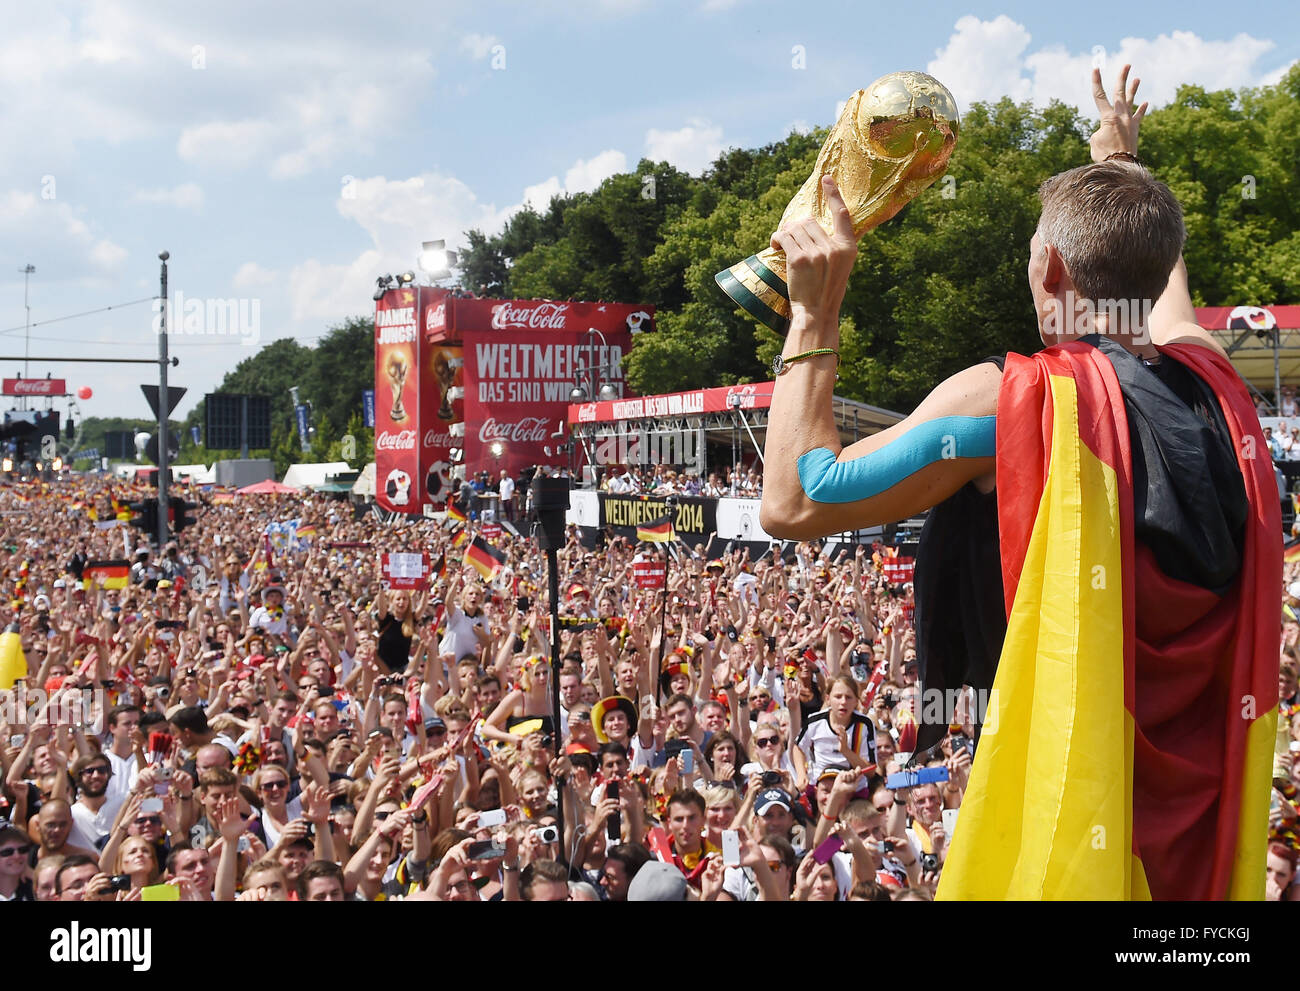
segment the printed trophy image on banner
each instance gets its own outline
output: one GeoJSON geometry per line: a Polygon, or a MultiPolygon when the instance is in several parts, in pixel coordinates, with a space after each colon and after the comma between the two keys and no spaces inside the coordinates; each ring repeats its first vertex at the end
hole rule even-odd
{"type": "MultiPolygon", "coordinates": [[[[895,216],[905,205],[944,173],[958,137],[959,117],[955,98],[939,81],[924,73],[909,71],[888,74],[851,96],[823,145],[812,173],[784,211],[780,225],[812,216],[829,232],[833,225],[822,191],[822,175],[833,175],[851,215],[857,237],[895,216]]],[[[717,283],[730,298],[764,324],[782,333],[788,328],[790,313],[784,252],[768,247],[715,276],[717,283]]]]}
{"type": "Polygon", "coordinates": [[[463,358],[451,355],[451,349],[442,348],[436,350],[433,356],[432,370],[441,394],[441,401],[437,411],[438,419],[450,423],[456,420],[450,395],[451,389],[456,385],[457,373],[463,365],[463,358]]]}
{"type": "Polygon", "coordinates": [[[417,432],[421,392],[417,361],[420,344],[417,336],[416,291],[413,287],[388,292],[375,304],[375,416],[376,498],[386,510],[410,511],[416,502],[411,487],[411,479],[419,476],[419,456],[417,432]]]}
{"type": "Polygon", "coordinates": [[[410,358],[405,349],[394,348],[388,355],[385,365],[385,372],[392,396],[390,418],[395,423],[405,422],[408,418],[402,395],[410,369],[410,358]]]}
{"type": "Polygon", "coordinates": [[[423,502],[436,510],[444,508],[448,498],[455,490],[453,450],[464,448],[463,428],[455,426],[464,422],[463,375],[464,358],[462,346],[446,343],[428,343],[427,339],[423,344],[422,371],[421,448],[421,471],[424,485],[423,502]]]}

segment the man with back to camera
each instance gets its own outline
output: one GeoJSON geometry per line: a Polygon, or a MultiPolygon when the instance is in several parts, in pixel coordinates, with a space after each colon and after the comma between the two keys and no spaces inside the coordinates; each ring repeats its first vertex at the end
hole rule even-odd
{"type": "MultiPolygon", "coordinates": [[[[983,732],[938,896],[948,898],[1261,898],[1268,805],[1267,773],[1256,773],[1271,757],[1277,703],[1275,586],[1280,569],[1280,516],[1268,454],[1248,393],[1218,345],[1196,323],[1181,255],[1185,234],[1179,203],[1137,160],[1137,133],[1146,105],[1134,112],[1127,65],[1110,100],[1094,70],[1093,87],[1102,122],[1091,140],[1093,164],[1056,175],[1041,186],[1042,215],[1030,245],[1028,277],[1045,351],[979,363],[942,382],[905,421],[842,450],[832,415],[839,310],[857,249],[847,208],[830,178],[822,182],[836,225],[829,235],[814,219],[792,223],[771,238],[787,254],[792,321],[772,399],[761,522],[768,534],[794,540],[903,519],[933,506],[917,557],[917,647],[926,691],[970,684],[988,699],[983,732]]],[[[921,727],[920,751],[944,732],[928,724],[921,727]]]]}

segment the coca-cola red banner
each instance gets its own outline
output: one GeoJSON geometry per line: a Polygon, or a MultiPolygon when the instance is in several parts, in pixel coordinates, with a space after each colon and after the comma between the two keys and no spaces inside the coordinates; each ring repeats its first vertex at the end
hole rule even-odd
{"type": "Polygon", "coordinates": [[[464,400],[460,396],[464,386],[463,351],[460,346],[447,342],[431,342],[430,325],[445,318],[448,293],[444,290],[424,288],[421,292],[421,309],[424,315],[424,333],[421,340],[421,405],[420,422],[421,444],[420,454],[421,504],[441,511],[454,490],[451,454],[452,448],[463,448],[463,437],[452,435],[454,425],[464,423],[464,400]]]}
{"type": "Polygon", "coordinates": [[[447,302],[444,321],[429,329],[432,334],[442,333],[448,340],[459,340],[467,333],[489,330],[522,330],[584,333],[590,329],[598,330],[608,338],[614,334],[635,334],[654,329],[654,309],[649,305],[559,301],[450,298],[447,302]]]}
{"type": "Polygon", "coordinates": [[[648,418],[722,412],[738,407],[742,409],[766,409],[770,407],[774,382],[760,383],[702,389],[662,395],[572,404],[567,409],[567,420],[569,424],[614,422],[622,420],[640,420],[648,418]]]}
{"type": "Polygon", "coordinates": [[[375,324],[375,421],[376,501],[386,510],[407,513],[420,513],[420,412],[421,348],[419,295],[417,287],[388,290],[376,303],[375,324]]]}
{"type": "Polygon", "coordinates": [[[41,379],[19,378],[3,378],[3,394],[7,396],[61,396],[67,394],[66,380],[49,378],[41,379]]]}
{"type": "Polygon", "coordinates": [[[465,459],[470,471],[488,470],[495,479],[502,468],[514,476],[525,466],[540,464],[557,465],[564,460],[557,450],[567,432],[565,421],[572,389],[579,384],[588,389],[607,384],[624,393],[622,359],[631,346],[631,333],[626,324],[603,331],[604,341],[587,333],[588,322],[572,320],[568,308],[580,308],[582,312],[626,313],[632,307],[611,304],[527,303],[456,300],[452,310],[459,321],[461,304],[474,303],[496,306],[492,319],[505,327],[463,331],[465,366],[465,459]],[[523,320],[528,329],[516,329],[515,320],[523,320]]]}
{"type": "Polygon", "coordinates": [[[660,560],[642,560],[634,562],[633,567],[634,586],[640,589],[660,589],[665,587],[666,569],[666,563],[660,560]]]}
{"type": "Polygon", "coordinates": [[[421,552],[387,553],[381,554],[381,568],[383,577],[388,583],[389,588],[395,590],[417,590],[425,587],[431,568],[429,554],[421,552]]]}
{"type": "Polygon", "coordinates": [[[913,581],[915,562],[914,557],[897,557],[895,558],[887,558],[882,565],[883,576],[892,584],[905,584],[913,581]]]}

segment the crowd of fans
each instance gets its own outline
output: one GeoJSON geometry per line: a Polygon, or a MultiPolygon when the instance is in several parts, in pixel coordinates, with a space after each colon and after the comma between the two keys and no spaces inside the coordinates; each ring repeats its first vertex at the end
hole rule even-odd
{"type": "Polygon", "coordinates": [[[757,468],[725,467],[704,477],[696,472],[663,465],[649,466],[613,466],[604,473],[599,486],[600,490],[616,494],[645,494],[655,496],[678,495],[720,498],[725,497],[757,497],[762,495],[762,474],[757,468]]]}
{"type": "MultiPolygon", "coordinates": [[[[0,488],[0,600],[17,633],[0,642],[0,671],[20,641],[26,668],[0,705],[4,781],[0,830],[0,900],[876,900],[931,899],[955,830],[977,736],[977,702],[969,691],[955,698],[944,743],[912,764],[944,769],[946,780],[909,788],[887,786],[915,746],[919,699],[910,585],[884,579],[888,552],[801,543],[783,557],[732,549],[712,559],[675,549],[666,590],[637,587],[635,563],[664,549],[616,538],[585,548],[574,531],[561,554],[561,673],[551,677],[545,561],[535,542],[505,529],[493,542],[505,564],[487,580],[464,557],[475,522],[385,521],[323,496],[250,496],[208,503],[195,524],[157,554],[115,515],[141,492],[90,477],[0,488]],[[385,587],[381,553],[427,551],[433,570],[426,589],[385,587]],[[302,537],[277,548],[264,534],[269,523],[296,518],[302,537]],[[97,563],[129,559],[126,587],[97,563]],[[552,723],[552,690],[560,693],[560,725],[552,723]]],[[[1278,747],[1267,896],[1294,899],[1299,794],[1286,745],[1278,747]]],[[[1284,714],[1295,714],[1300,598],[1286,597],[1280,675],[1284,714]]]]}

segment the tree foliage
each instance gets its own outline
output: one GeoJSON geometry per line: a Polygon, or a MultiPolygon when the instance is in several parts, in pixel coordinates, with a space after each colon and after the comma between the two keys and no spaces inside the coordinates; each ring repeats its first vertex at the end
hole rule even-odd
{"type": "MultiPolygon", "coordinates": [[[[766,246],[787,202],[811,170],[824,130],[753,149],[729,150],[699,179],[643,159],[634,174],[613,176],[591,193],[554,198],[545,212],[522,211],[495,237],[472,230],[463,260],[464,285],[494,296],[617,300],[653,303],[657,308],[657,333],[641,336],[625,363],[630,386],[651,393],[763,379],[781,341],[730,302],[714,283],[714,274],[766,246]]],[[[1007,100],[974,106],[966,115],[946,179],[864,238],[843,307],[841,395],[906,411],[941,379],[989,355],[1040,347],[1027,279],[1027,247],[1040,213],[1036,190],[1045,178],[1089,161],[1087,139],[1094,124],[1059,102],[1040,108],[1007,100]]],[[[1294,302],[1300,295],[1300,174],[1300,67],[1294,67],[1277,86],[1232,93],[1183,86],[1173,103],[1146,116],[1140,153],[1180,199],[1186,212],[1188,269],[1197,305],[1294,302]]]]}

